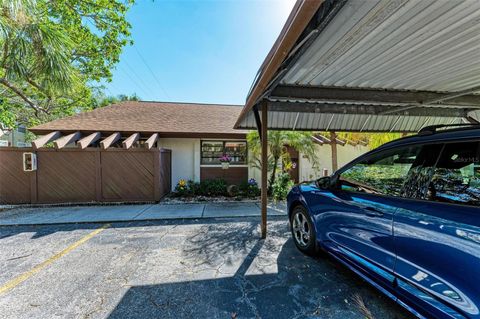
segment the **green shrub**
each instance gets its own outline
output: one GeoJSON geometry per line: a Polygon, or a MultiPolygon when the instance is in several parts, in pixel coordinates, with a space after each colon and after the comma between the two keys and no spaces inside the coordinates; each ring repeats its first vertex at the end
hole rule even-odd
{"type": "Polygon", "coordinates": [[[251,198],[255,198],[259,196],[260,196],[261,191],[258,186],[257,181],[256,183],[255,179],[251,179],[247,182],[241,183],[239,187],[240,194],[245,197],[251,198]]]}
{"type": "Polygon", "coordinates": [[[225,181],[221,179],[211,179],[213,180],[208,180],[202,181],[199,185],[198,190],[198,194],[195,195],[210,196],[226,196],[227,194],[227,185],[225,181]]]}
{"type": "Polygon", "coordinates": [[[260,190],[256,182],[252,179],[247,183],[240,184],[240,187],[231,187],[229,194],[227,187],[228,186],[224,179],[216,179],[206,180],[199,183],[191,180],[186,181],[182,179],[176,184],[174,195],[179,197],[200,196],[212,197],[219,196],[229,196],[233,197],[242,196],[252,198],[260,196],[260,190]]]}
{"type": "Polygon", "coordinates": [[[294,183],[291,179],[290,175],[287,173],[281,173],[278,177],[275,182],[272,186],[272,194],[274,199],[277,200],[282,200],[286,199],[288,193],[294,184],[294,183]]]}
{"type": "Polygon", "coordinates": [[[199,195],[200,191],[200,183],[190,180],[187,182],[187,186],[188,188],[190,193],[194,196],[195,196],[199,195]]]}

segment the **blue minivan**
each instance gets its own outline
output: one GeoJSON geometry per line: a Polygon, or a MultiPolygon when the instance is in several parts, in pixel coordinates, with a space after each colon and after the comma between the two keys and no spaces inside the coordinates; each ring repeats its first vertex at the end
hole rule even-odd
{"type": "Polygon", "coordinates": [[[420,318],[480,318],[480,126],[454,128],[435,126],[426,128],[416,135],[403,138],[386,144],[358,158],[337,171],[331,176],[321,178],[315,182],[296,185],[288,194],[288,207],[292,236],[299,250],[308,254],[313,254],[322,249],[420,318]]]}

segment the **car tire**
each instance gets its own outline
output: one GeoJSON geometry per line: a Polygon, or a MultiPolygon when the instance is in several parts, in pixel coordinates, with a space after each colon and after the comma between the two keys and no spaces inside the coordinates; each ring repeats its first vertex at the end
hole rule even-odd
{"type": "Polygon", "coordinates": [[[306,254],[311,256],[316,255],[317,251],[316,242],[316,236],[314,228],[310,217],[307,211],[303,206],[299,205],[294,208],[291,215],[290,222],[290,227],[292,235],[293,240],[298,249],[302,252],[306,254]]]}

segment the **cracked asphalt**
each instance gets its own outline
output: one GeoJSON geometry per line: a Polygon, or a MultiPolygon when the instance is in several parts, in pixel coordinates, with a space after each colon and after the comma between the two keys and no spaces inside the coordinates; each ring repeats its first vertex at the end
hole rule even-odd
{"type": "Polygon", "coordinates": [[[13,282],[0,296],[0,318],[276,318],[367,318],[364,308],[372,314],[372,318],[410,318],[409,314],[329,257],[310,258],[297,251],[290,237],[287,222],[283,216],[269,220],[269,234],[266,240],[259,240],[259,222],[256,218],[189,220],[114,223],[91,236],[102,224],[75,224],[35,226],[14,226],[0,227],[0,287],[13,282]],[[67,253],[59,253],[69,247],[67,253]]]}

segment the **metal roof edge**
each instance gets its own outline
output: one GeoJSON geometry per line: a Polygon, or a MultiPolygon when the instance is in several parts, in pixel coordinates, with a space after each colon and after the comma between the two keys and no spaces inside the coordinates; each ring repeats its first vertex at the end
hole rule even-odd
{"type": "Polygon", "coordinates": [[[234,126],[235,130],[239,128],[241,122],[253,107],[275,75],[281,65],[288,56],[291,51],[310,22],[313,17],[325,0],[297,0],[283,28],[274,44],[265,59],[260,68],[255,81],[248,95],[245,105],[238,118],[234,126]]]}

